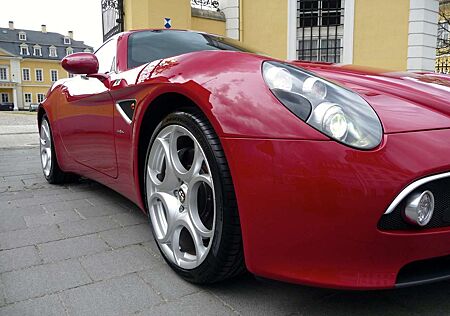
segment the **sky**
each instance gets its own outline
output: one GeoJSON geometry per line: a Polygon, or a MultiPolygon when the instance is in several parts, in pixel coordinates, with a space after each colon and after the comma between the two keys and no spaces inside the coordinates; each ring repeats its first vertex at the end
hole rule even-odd
{"type": "Polygon", "coordinates": [[[102,20],[100,0],[5,0],[1,0],[0,19],[0,27],[8,27],[8,21],[14,21],[15,29],[41,30],[41,25],[45,23],[48,32],[57,32],[66,35],[69,30],[74,31],[74,40],[82,40],[88,45],[98,48],[102,42],[102,20]]]}

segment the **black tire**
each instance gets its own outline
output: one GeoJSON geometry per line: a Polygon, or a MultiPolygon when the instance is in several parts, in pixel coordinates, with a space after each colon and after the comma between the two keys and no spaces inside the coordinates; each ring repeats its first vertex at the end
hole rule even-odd
{"type": "MultiPolygon", "coordinates": [[[[156,137],[160,131],[169,125],[180,125],[190,131],[200,144],[209,163],[214,185],[216,204],[216,217],[214,233],[210,250],[203,262],[196,268],[188,270],[180,267],[169,260],[165,255],[156,239],[155,232],[151,224],[156,243],[164,259],[174,271],[187,281],[198,284],[210,284],[234,277],[246,271],[244,261],[241,230],[236,198],[229,168],[220,141],[208,120],[201,112],[189,109],[169,114],[157,127],[153,133],[147,149],[145,164],[147,166],[150,151],[156,137]]],[[[145,202],[148,213],[149,209],[147,197],[147,185],[146,177],[144,174],[145,202]]]]}
{"type": "MultiPolygon", "coordinates": [[[[44,121],[48,124],[51,142],[51,164],[50,171],[48,175],[43,171],[44,176],[49,184],[61,184],[65,183],[72,182],[78,179],[78,176],[71,173],[67,173],[62,171],[59,166],[54,146],[53,136],[51,128],[50,123],[46,114],[44,114],[41,121],[41,127],[44,121]]],[[[40,133],[42,132],[40,129],[40,133]]]]}

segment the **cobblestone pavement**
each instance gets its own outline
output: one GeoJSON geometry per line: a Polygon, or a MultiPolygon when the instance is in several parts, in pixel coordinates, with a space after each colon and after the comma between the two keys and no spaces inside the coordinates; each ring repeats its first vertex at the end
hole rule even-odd
{"type": "Polygon", "coordinates": [[[28,146],[34,146],[38,145],[38,130],[36,122],[37,116],[37,112],[8,112],[0,112],[0,148],[8,148],[28,146]]]}
{"type": "Polygon", "coordinates": [[[83,180],[69,185],[59,186],[47,184],[40,170],[37,147],[0,149],[0,315],[207,315],[441,315],[450,314],[450,286],[448,282],[400,290],[365,292],[354,292],[320,289],[274,282],[261,281],[248,274],[232,280],[211,286],[196,286],[185,282],[169,269],[162,259],[153,241],[146,217],[131,203],[110,189],[89,180],[83,180]]]}

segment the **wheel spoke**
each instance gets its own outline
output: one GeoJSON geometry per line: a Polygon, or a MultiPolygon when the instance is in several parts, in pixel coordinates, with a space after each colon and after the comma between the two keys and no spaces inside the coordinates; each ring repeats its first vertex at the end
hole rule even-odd
{"type": "Polygon", "coordinates": [[[189,182],[193,176],[199,172],[202,166],[203,162],[205,158],[204,157],[201,149],[197,142],[189,135],[187,135],[178,129],[174,129],[170,136],[169,140],[170,150],[170,156],[174,173],[180,179],[185,182],[189,182]],[[188,170],[183,166],[180,160],[178,153],[177,141],[180,136],[188,136],[193,141],[194,147],[194,153],[193,157],[192,164],[188,170]]]}
{"type": "Polygon", "coordinates": [[[157,224],[158,228],[157,235],[158,240],[162,243],[167,243],[171,241],[174,231],[177,226],[177,222],[179,215],[179,203],[177,199],[173,196],[166,193],[158,192],[153,194],[150,198],[151,206],[151,214],[152,223],[157,224]]]}
{"type": "Polygon", "coordinates": [[[180,249],[180,243],[181,227],[178,227],[180,228],[174,230],[172,236],[171,235],[170,245],[172,252],[172,254],[173,258],[177,265],[182,265],[182,259],[183,255],[180,249]]]}
{"type": "Polygon", "coordinates": [[[202,183],[206,183],[211,189],[212,187],[211,177],[208,174],[202,175],[199,174],[192,179],[189,183],[189,190],[187,195],[187,199],[188,211],[194,227],[199,234],[204,238],[209,238],[213,236],[213,231],[208,229],[203,223],[200,217],[198,209],[198,192],[199,188],[202,183]]]}
{"type": "Polygon", "coordinates": [[[205,160],[203,153],[200,147],[197,142],[195,142],[194,151],[195,149],[193,163],[189,171],[189,180],[190,180],[195,176],[199,174],[202,167],[203,163],[205,160]]]}
{"type": "Polygon", "coordinates": [[[190,216],[189,215],[185,213],[182,219],[192,238],[193,239],[196,253],[196,258],[197,262],[201,262],[206,252],[207,248],[207,247],[204,246],[203,242],[203,238],[210,238],[211,236],[210,234],[206,234],[207,236],[203,235],[203,232],[202,232],[196,228],[196,227],[193,223],[190,216]]]}
{"type": "Polygon", "coordinates": [[[189,187],[192,188],[202,182],[206,183],[211,189],[212,187],[212,180],[210,175],[208,174],[198,174],[194,176],[189,183],[189,187]]]}
{"type": "Polygon", "coordinates": [[[154,159],[158,157],[152,157],[152,153],[155,156],[159,154],[161,157],[159,162],[161,165],[158,169],[149,165],[147,169],[148,176],[151,181],[158,191],[163,191],[168,192],[174,189],[179,186],[179,181],[175,175],[174,169],[172,164],[169,158],[170,156],[170,150],[169,145],[165,139],[161,138],[156,138],[154,146],[155,150],[150,153],[150,159],[154,159]],[[163,173],[164,177],[161,181],[157,176],[163,173]],[[161,161],[165,160],[165,164],[161,161]],[[164,166],[164,170],[160,170],[163,168],[164,166]]]}
{"type": "Polygon", "coordinates": [[[42,125],[43,127],[45,139],[46,141],[50,140],[50,135],[47,122],[45,121],[46,122],[42,125]]]}

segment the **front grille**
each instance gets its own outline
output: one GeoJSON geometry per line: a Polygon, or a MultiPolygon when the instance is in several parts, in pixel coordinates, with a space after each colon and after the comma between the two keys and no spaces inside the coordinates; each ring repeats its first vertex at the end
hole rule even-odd
{"type": "Polygon", "coordinates": [[[450,178],[443,178],[425,184],[419,187],[412,192],[400,202],[392,213],[384,215],[382,217],[378,224],[378,229],[383,230],[422,230],[425,228],[429,228],[450,227],[450,178]],[[422,192],[429,189],[433,194],[435,199],[435,207],[433,216],[429,224],[424,227],[421,227],[409,224],[403,219],[402,212],[405,208],[406,202],[410,195],[416,192],[422,192]]]}

